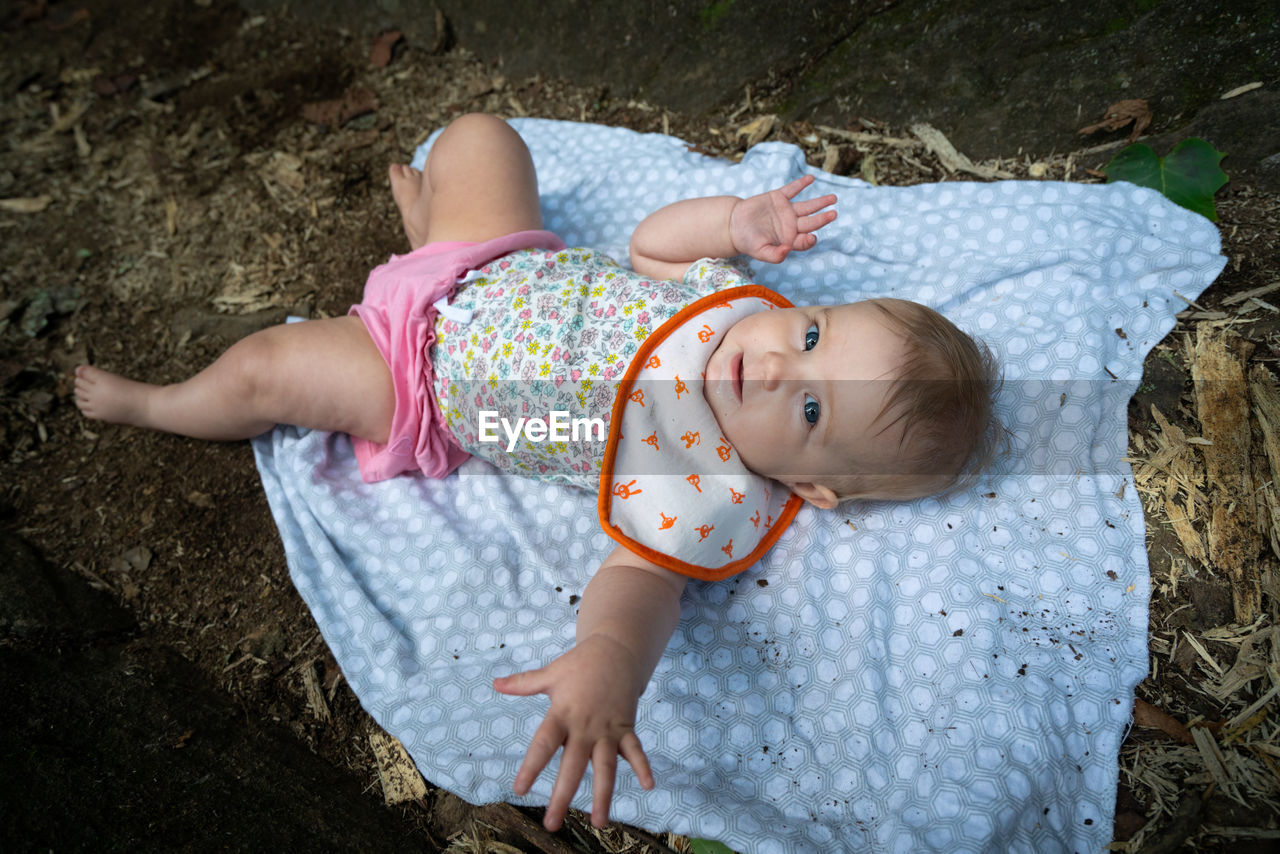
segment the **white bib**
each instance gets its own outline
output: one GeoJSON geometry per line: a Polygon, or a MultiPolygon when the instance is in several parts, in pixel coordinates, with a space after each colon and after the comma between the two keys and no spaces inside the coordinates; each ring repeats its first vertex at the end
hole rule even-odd
{"type": "Polygon", "coordinates": [[[645,340],[628,367],[615,398],[601,476],[598,505],[601,524],[606,533],[633,552],[661,566],[701,580],[720,580],[751,566],[767,551],[790,523],[803,501],[781,483],[749,471],[721,432],[703,392],[705,366],[726,331],[740,319],[760,311],[792,306],[785,298],[761,286],[752,285],[716,292],[691,304],[665,322],[645,340]]]}

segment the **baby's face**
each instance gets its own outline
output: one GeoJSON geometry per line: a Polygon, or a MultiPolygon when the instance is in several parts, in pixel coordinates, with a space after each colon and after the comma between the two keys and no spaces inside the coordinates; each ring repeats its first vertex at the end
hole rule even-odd
{"type": "Polygon", "coordinates": [[[762,311],[742,319],[728,330],[707,363],[703,392],[725,436],[751,471],[778,480],[817,505],[827,506],[811,497],[802,486],[842,472],[835,470],[852,459],[892,459],[902,436],[902,425],[873,424],[881,413],[906,352],[904,341],[884,324],[882,311],[869,302],[860,302],[831,307],[803,307],[762,311]]]}

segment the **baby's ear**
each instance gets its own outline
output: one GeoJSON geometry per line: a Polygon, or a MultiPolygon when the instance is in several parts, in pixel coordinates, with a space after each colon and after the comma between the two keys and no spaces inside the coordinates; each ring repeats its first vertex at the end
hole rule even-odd
{"type": "Polygon", "coordinates": [[[839,503],[839,498],[833,490],[826,486],[809,482],[790,484],[790,489],[801,498],[819,509],[828,510],[834,509],[839,503]]]}

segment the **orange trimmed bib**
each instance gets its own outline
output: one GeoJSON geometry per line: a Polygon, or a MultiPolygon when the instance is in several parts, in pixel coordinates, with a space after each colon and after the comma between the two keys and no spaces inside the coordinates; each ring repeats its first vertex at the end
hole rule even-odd
{"type": "Polygon", "coordinates": [[[705,367],[726,331],[737,321],[759,311],[790,307],[790,301],[766,288],[752,284],[705,296],[681,310],[648,336],[628,366],[614,402],[600,481],[598,511],[604,531],[631,551],[663,567],[700,580],[720,580],[751,566],[769,549],[793,519],[802,501],[781,483],[749,471],[722,433],[702,393],[705,367]]]}

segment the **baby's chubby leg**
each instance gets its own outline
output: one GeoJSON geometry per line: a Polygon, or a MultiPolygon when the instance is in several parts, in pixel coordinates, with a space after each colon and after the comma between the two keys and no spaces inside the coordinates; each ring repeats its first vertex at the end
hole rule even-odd
{"type": "Polygon", "coordinates": [[[85,364],[76,369],[75,401],[82,413],[91,418],[176,433],[200,439],[231,440],[253,437],[281,422],[314,429],[346,432],[376,442],[386,441],[394,411],[394,395],[389,370],[359,318],[352,316],[270,327],[237,342],[207,368],[186,381],[168,385],[143,384],[85,364]]]}
{"type": "Polygon", "coordinates": [[[529,152],[522,139],[506,122],[492,115],[467,114],[451,122],[435,141],[422,171],[394,163],[389,170],[391,187],[410,246],[415,249],[427,243],[446,241],[481,242],[510,233],[542,228],[535,169],[529,152]]]}

